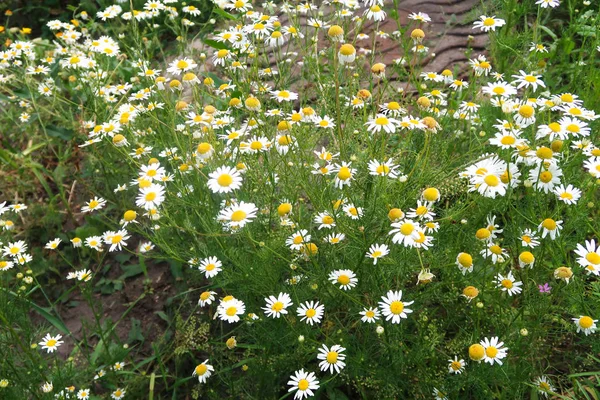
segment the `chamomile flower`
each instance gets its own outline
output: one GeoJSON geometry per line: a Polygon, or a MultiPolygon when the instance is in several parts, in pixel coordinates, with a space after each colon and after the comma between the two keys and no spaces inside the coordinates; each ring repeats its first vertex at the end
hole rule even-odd
{"type": "Polygon", "coordinates": [[[125,241],[131,237],[126,230],[122,229],[116,232],[110,231],[104,232],[103,239],[105,244],[110,245],[109,252],[117,250],[122,250],[122,246],[127,244],[125,241]]]}
{"type": "Polygon", "coordinates": [[[271,295],[267,298],[265,298],[266,306],[262,308],[264,312],[268,317],[279,318],[283,314],[288,314],[287,308],[293,304],[293,303],[288,293],[280,293],[277,297],[271,295]]]}
{"type": "Polygon", "coordinates": [[[560,235],[560,231],[564,228],[562,226],[563,220],[556,221],[551,218],[547,218],[542,221],[538,227],[538,231],[542,231],[542,239],[546,237],[546,236],[550,236],[550,240],[554,240],[560,235]]]}
{"type": "Polygon", "coordinates": [[[524,251],[519,254],[518,260],[519,258],[519,264],[521,268],[527,268],[525,267],[533,268],[535,261],[535,257],[531,252],[527,251],[524,251]]]}
{"type": "Polygon", "coordinates": [[[373,264],[376,265],[379,259],[388,255],[390,251],[389,250],[388,246],[384,244],[374,244],[369,247],[369,249],[366,254],[366,257],[373,259],[373,264]]]}
{"type": "Polygon", "coordinates": [[[540,6],[542,8],[549,8],[547,7],[555,8],[559,6],[560,4],[560,0],[537,0],[535,4],[540,6]]]}
{"type": "Polygon", "coordinates": [[[396,132],[396,129],[399,125],[399,121],[393,118],[388,117],[384,114],[378,114],[374,117],[370,117],[365,126],[367,126],[367,130],[372,134],[381,132],[382,130],[386,133],[391,134],[396,132]]]}
{"type": "Polygon", "coordinates": [[[449,363],[448,368],[449,373],[454,374],[461,374],[464,370],[466,363],[463,359],[458,360],[458,356],[456,356],[452,359],[448,360],[449,363]]]}
{"type": "Polygon", "coordinates": [[[56,250],[61,242],[61,240],[59,237],[48,242],[45,246],[46,249],[52,250],[56,250]]]}
{"type": "Polygon", "coordinates": [[[362,315],[361,321],[364,323],[373,323],[380,319],[380,315],[381,315],[378,309],[374,307],[370,307],[368,308],[364,308],[360,313],[361,317],[362,315]]]}
{"type": "Polygon", "coordinates": [[[508,348],[504,347],[504,343],[499,341],[497,336],[490,339],[486,338],[479,343],[483,346],[485,354],[484,361],[492,365],[495,363],[501,365],[503,364],[501,360],[505,358],[507,354],[508,348]]]}
{"type": "Polygon", "coordinates": [[[315,216],[314,221],[315,224],[319,224],[318,229],[320,230],[324,228],[327,229],[331,229],[335,227],[336,225],[335,219],[327,212],[322,212],[315,216]]]}
{"type": "Polygon", "coordinates": [[[214,371],[214,367],[213,366],[208,364],[208,359],[205,360],[205,361],[195,367],[192,376],[198,378],[199,383],[205,383],[207,379],[211,376],[213,371],[214,371]]]}
{"type": "Polygon", "coordinates": [[[495,16],[490,17],[484,16],[479,16],[479,20],[475,21],[473,25],[473,29],[478,28],[485,32],[487,32],[491,30],[494,31],[498,28],[504,26],[506,22],[502,19],[498,18],[495,16]]]}
{"type": "Polygon", "coordinates": [[[301,321],[305,321],[306,323],[311,325],[320,323],[324,313],[324,306],[317,301],[307,301],[299,306],[296,311],[298,316],[301,317],[301,321]]]}
{"type": "Polygon", "coordinates": [[[407,212],[406,216],[411,219],[426,220],[433,220],[436,214],[432,210],[430,203],[424,202],[418,199],[416,208],[412,208],[407,212]]]}
{"type": "Polygon", "coordinates": [[[526,89],[531,87],[533,91],[537,91],[538,87],[546,88],[545,83],[540,79],[542,75],[536,75],[532,73],[527,73],[521,69],[518,74],[511,76],[515,79],[514,84],[516,84],[518,89],[525,87],[526,89]]]}
{"type": "Polygon", "coordinates": [[[420,228],[419,224],[409,219],[404,219],[404,220],[390,224],[393,229],[389,233],[389,235],[392,235],[392,242],[396,244],[404,245],[406,247],[413,247],[416,240],[420,238],[419,232],[420,228]]]}
{"type": "Polygon", "coordinates": [[[165,199],[165,192],[164,187],[158,184],[150,184],[149,186],[141,188],[138,195],[136,199],[136,205],[145,209],[146,210],[150,210],[158,208],[162,203],[165,199]]]}
{"type": "MultiPolygon", "coordinates": [[[[537,377],[534,381],[533,384],[537,387],[538,393],[547,398],[550,393],[551,392],[555,392],[556,390],[546,376],[539,376],[541,377],[537,377]]],[[[538,2],[539,4],[539,1],[545,1],[543,0],[539,0],[538,2]]]]}
{"type": "Polygon", "coordinates": [[[212,304],[212,303],[215,299],[216,292],[212,291],[205,291],[200,294],[198,302],[198,305],[201,307],[212,304]]]}
{"type": "Polygon", "coordinates": [[[392,158],[382,162],[375,160],[370,160],[368,164],[369,174],[375,176],[386,176],[392,179],[396,179],[399,175],[397,171],[396,172],[397,165],[394,164],[392,158]]]}
{"type": "Polygon", "coordinates": [[[577,333],[582,332],[587,336],[588,335],[595,332],[597,329],[596,323],[599,320],[595,320],[588,316],[581,316],[577,318],[572,318],[573,321],[577,328],[577,333]]]}
{"type": "Polygon", "coordinates": [[[192,59],[185,57],[181,59],[176,59],[171,62],[167,70],[170,74],[178,75],[193,69],[198,66],[192,59]]]}
{"type": "Polygon", "coordinates": [[[227,300],[223,299],[219,305],[217,310],[219,319],[230,323],[234,323],[240,321],[240,315],[244,314],[246,309],[244,303],[240,300],[228,296],[227,300]]]}
{"type": "Polygon", "coordinates": [[[48,353],[52,353],[57,350],[58,347],[64,343],[64,342],[60,340],[63,337],[59,334],[55,336],[51,336],[50,334],[47,334],[39,344],[42,348],[43,350],[47,350],[48,353]]]}
{"type": "Polygon", "coordinates": [[[522,281],[518,281],[517,282],[511,271],[505,276],[499,273],[496,277],[496,281],[497,287],[506,292],[511,296],[521,293],[522,289],[522,281]]]}
{"type": "Polygon", "coordinates": [[[81,208],[81,212],[88,213],[94,211],[101,210],[106,204],[106,200],[102,198],[97,197],[93,197],[95,198],[86,203],[86,205],[81,208]]]}
{"type": "Polygon", "coordinates": [[[313,372],[305,372],[303,368],[290,376],[290,379],[287,384],[292,387],[287,392],[296,392],[294,395],[294,400],[303,400],[301,399],[314,396],[314,391],[319,390],[319,382],[313,372]]]}
{"type": "Polygon", "coordinates": [[[312,236],[308,234],[308,231],[303,229],[296,232],[290,236],[286,240],[286,245],[292,249],[298,251],[302,249],[305,243],[310,242],[312,236]]]}
{"type": "Polygon", "coordinates": [[[199,270],[205,274],[206,278],[211,278],[217,275],[222,269],[222,262],[215,257],[211,256],[200,261],[199,270]]]}
{"type": "Polygon", "coordinates": [[[103,243],[102,237],[98,236],[90,236],[85,239],[85,243],[87,247],[91,248],[97,251],[102,251],[102,241],[103,243]]]}
{"type": "Polygon", "coordinates": [[[340,164],[334,164],[332,171],[336,173],[335,184],[334,182],[335,187],[341,189],[345,186],[350,186],[356,172],[356,169],[352,168],[350,163],[344,161],[340,164]]]}
{"type": "Polygon", "coordinates": [[[385,296],[382,296],[379,306],[381,312],[387,321],[390,321],[394,324],[398,324],[403,319],[407,318],[409,313],[414,311],[405,307],[414,303],[414,301],[402,302],[402,291],[395,291],[389,290],[385,296]]]}
{"type": "Polygon", "coordinates": [[[237,169],[232,167],[223,166],[208,174],[210,175],[207,184],[210,190],[214,193],[228,193],[241,187],[243,179],[240,173],[237,169]]]}
{"type": "Polygon", "coordinates": [[[473,271],[473,259],[471,255],[468,253],[462,252],[458,254],[455,262],[459,269],[462,273],[464,276],[468,271],[469,273],[473,271]]]}
{"type": "Polygon", "coordinates": [[[324,343],[318,352],[317,359],[322,361],[319,364],[321,371],[329,371],[332,375],[334,372],[339,373],[346,365],[344,361],[346,357],[346,355],[342,353],[347,349],[337,344],[330,347],[329,349],[324,343]]]}
{"type": "Polygon", "coordinates": [[[559,200],[569,205],[576,204],[580,197],[582,193],[580,189],[576,188],[572,185],[564,186],[566,185],[559,185],[552,190],[559,200]]]}
{"type": "Polygon", "coordinates": [[[234,229],[242,228],[253,219],[256,218],[257,208],[253,203],[248,203],[241,201],[223,209],[219,212],[218,220],[225,224],[228,227],[234,229]]]}
{"type": "Polygon", "coordinates": [[[341,270],[335,270],[330,273],[328,279],[335,285],[340,285],[339,288],[344,290],[348,290],[356,286],[358,282],[356,275],[353,271],[346,269],[341,270]]]}
{"type": "Polygon", "coordinates": [[[362,217],[363,215],[363,210],[361,207],[357,207],[352,204],[347,204],[343,206],[343,210],[346,215],[351,218],[351,219],[356,220],[362,217]]]}
{"type": "Polygon", "coordinates": [[[325,239],[325,241],[331,244],[338,244],[344,240],[346,236],[342,233],[332,233],[328,235],[327,235],[325,239]]]}
{"type": "Polygon", "coordinates": [[[576,262],[582,267],[585,268],[587,273],[590,273],[596,275],[600,275],[600,243],[597,247],[595,240],[591,239],[586,241],[584,245],[578,243],[575,252],[579,257],[576,262]]]}

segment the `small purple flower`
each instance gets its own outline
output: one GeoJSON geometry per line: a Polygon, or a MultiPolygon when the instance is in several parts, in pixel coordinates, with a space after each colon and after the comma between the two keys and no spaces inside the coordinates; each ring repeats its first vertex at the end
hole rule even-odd
{"type": "Polygon", "coordinates": [[[539,291],[541,293],[550,293],[550,292],[552,288],[548,283],[543,284],[545,285],[538,285],[539,291]]]}

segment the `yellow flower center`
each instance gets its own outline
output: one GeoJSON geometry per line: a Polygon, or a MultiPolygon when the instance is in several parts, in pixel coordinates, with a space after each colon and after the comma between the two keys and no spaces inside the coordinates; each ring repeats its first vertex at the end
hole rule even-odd
{"type": "Polygon", "coordinates": [[[521,116],[525,118],[529,118],[533,116],[534,112],[534,108],[532,106],[528,105],[523,105],[521,106],[520,106],[518,111],[521,116]]]}
{"type": "Polygon", "coordinates": [[[239,222],[245,219],[247,215],[246,212],[245,212],[241,210],[236,210],[238,211],[233,212],[231,216],[231,221],[238,222],[239,222]]]}
{"type": "Polygon", "coordinates": [[[516,141],[516,139],[512,136],[505,136],[501,139],[501,143],[505,145],[511,145],[515,143],[516,141]]]}
{"type": "Polygon", "coordinates": [[[591,327],[592,327],[594,322],[592,318],[588,316],[582,316],[579,320],[579,324],[583,329],[587,329],[591,327]]]}
{"type": "Polygon", "coordinates": [[[499,178],[495,175],[491,174],[492,175],[488,175],[484,178],[484,182],[489,186],[494,187],[499,186],[500,182],[499,178]]]}
{"type": "Polygon", "coordinates": [[[498,353],[498,351],[496,347],[490,346],[485,351],[487,356],[491,358],[495,358],[498,353]]]}
{"type": "Polygon", "coordinates": [[[148,193],[147,193],[145,197],[145,200],[149,202],[155,200],[156,196],[156,193],[152,192],[148,193]]]}
{"type": "Polygon", "coordinates": [[[557,227],[557,226],[556,222],[552,219],[548,218],[549,219],[545,219],[542,223],[542,226],[546,229],[552,231],[556,229],[557,227]]]}
{"type": "Polygon", "coordinates": [[[233,307],[229,307],[226,311],[226,314],[229,316],[234,316],[237,312],[237,308],[232,306],[233,307]]]}
{"type": "Polygon", "coordinates": [[[341,284],[342,285],[348,285],[350,282],[350,277],[346,275],[341,275],[337,278],[337,282],[341,284]]]}
{"type": "Polygon", "coordinates": [[[123,238],[123,236],[121,235],[114,235],[111,239],[111,243],[113,244],[117,244],[121,242],[123,238]]]}
{"type": "Polygon", "coordinates": [[[489,17],[484,19],[483,24],[484,26],[489,27],[494,26],[495,22],[496,21],[492,18],[489,17]]]}
{"type": "Polygon", "coordinates": [[[457,258],[459,263],[464,267],[469,267],[473,264],[473,260],[471,255],[467,253],[460,253],[457,258]]]}
{"type": "Polygon", "coordinates": [[[591,252],[586,255],[586,260],[593,264],[597,265],[600,264],[600,256],[598,253],[594,252],[591,252]]]}
{"type": "Polygon", "coordinates": [[[57,343],[58,342],[54,339],[51,339],[47,341],[46,346],[51,347],[55,346],[57,343]]]}
{"type": "Polygon", "coordinates": [[[483,359],[485,354],[485,350],[482,345],[478,344],[474,344],[469,347],[469,354],[470,358],[476,361],[479,361],[483,359]]]}
{"type": "Polygon", "coordinates": [[[316,310],[312,308],[311,308],[307,310],[306,309],[305,315],[309,318],[311,318],[315,316],[316,314],[316,310]]]}
{"type": "Polygon", "coordinates": [[[413,224],[409,223],[405,223],[401,225],[400,229],[400,233],[405,236],[406,236],[410,235],[413,232],[415,228],[413,224]]]}
{"type": "Polygon", "coordinates": [[[302,391],[306,391],[308,389],[309,385],[309,381],[305,379],[301,379],[298,383],[298,389],[302,391]]]}
{"type": "Polygon", "coordinates": [[[220,186],[225,187],[226,187],[230,186],[233,182],[233,178],[228,174],[222,174],[217,178],[217,182],[220,186]]]}
{"type": "Polygon", "coordinates": [[[284,308],[284,304],[281,302],[278,301],[274,303],[271,308],[274,311],[279,312],[284,308]]]}
{"type": "Polygon", "coordinates": [[[339,179],[344,181],[349,179],[351,176],[352,175],[350,170],[349,168],[344,166],[345,167],[341,167],[337,175],[339,179]]]}
{"type": "Polygon", "coordinates": [[[335,364],[337,361],[338,357],[338,353],[334,351],[330,351],[327,355],[326,359],[329,364],[335,364]]]}
{"type": "Polygon", "coordinates": [[[402,313],[404,309],[404,305],[403,302],[399,301],[393,301],[390,305],[390,310],[393,314],[397,315],[402,313]]]}
{"type": "Polygon", "coordinates": [[[549,171],[545,171],[540,174],[540,181],[544,182],[542,183],[547,183],[551,181],[553,176],[551,172],[549,171]]]}
{"type": "Polygon", "coordinates": [[[200,376],[205,374],[208,368],[207,367],[205,364],[198,364],[195,369],[196,375],[200,376]]]}
{"type": "Polygon", "coordinates": [[[534,262],[535,259],[532,253],[531,252],[525,251],[526,252],[522,252],[519,257],[522,262],[529,264],[533,262],[534,262]]]}
{"type": "Polygon", "coordinates": [[[503,279],[501,282],[501,285],[506,288],[509,289],[511,289],[513,286],[513,282],[511,280],[507,279],[503,279]]]}

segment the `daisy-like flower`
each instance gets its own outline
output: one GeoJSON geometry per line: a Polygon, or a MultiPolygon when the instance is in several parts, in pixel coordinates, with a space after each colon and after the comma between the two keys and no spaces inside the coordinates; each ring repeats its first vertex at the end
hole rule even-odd
{"type": "Polygon", "coordinates": [[[165,191],[164,187],[158,184],[150,184],[149,186],[141,188],[138,195],[136,199],[136,205],[145,209],[146,210],[150,210],[158,208],[162,203],[165,199],[165,191]]]}
{"type": "Polygon", "coordinates": [[[212,291],[205,291],[200,294],[198,304],[201,308],[207,305],[210,305],[215,299],[216,292],[212,291]]]}
{"type": "Polygon", "coordinates": [[[313,372],[305,372],[303,368],[290,376],[290,379],[287,384],[292,387],[287,391],[289,392],[297,391],[296,392],[293,399],[298,400],[314,396],[314,391],[319,390],[319,382],[313,372]]]}
{"type": "Polygon", "coordinates": [[[578,264],[585,269],[588,274],[600,275],[600,243],[597,247],[594,239],[591,240],[585,241],[585,245],[579,244],[578,243],[575,252],[579,257],[577,260],[578,264]]]}
{"type": "Polygon", "coordinates": [[[27,250],[27,244],[22,240],[18,240],[20,241],[12,242],[8,242],[8,246],[4,246],[2,249],[4,255],[7,256],[14,257],[18,257],[20,253],[25,253],[27,250]]]}
{"type": "Polygon", "coordinates": [[[56,250],[61,242],[61,240],[59,237],[48,242],[45,246],[46,249],[52,250],[56,250]]]}
{"type": "Polygon", "coordinates": [[[563,174],[556,164],[551,164],[545,169],[543,165],[534,167],[530,172],[529,176],[529,180],[533,183],[533,187],[537,190],[542,191],[545,193],[549,193],[553,191],[556,185],[560,184],[560,179],[563,174]]]}
{"type": "Polygon", "coordinates": [[[298,99],[298,94],[287,90],[277,90],[271,92],[272,98],[277,100],[279,102],[286,102],[293,101],[297,99],[298,99]]]}
{"type": "Polygon", "coordinates": [[[462,252],[458,254],[455,262],[459,269],[462,273],[464,276],[468,271],[469,273],[473,271],[473,259],[471,255],[468,253],[462,252]]]}
{"type": "Polygon", "coordinates": [[[95,198],[86,203],[86,205],[81,208],[81,212],[88,213],[94,211],[101,210],[106,204],[106,200],[102,198],[94,197],[95,198]]]}
{"type": "Polygon", "coordinates": [[[347,43],[342,45],[341,46],[338,52],[338,58],[340,62],[342,65],[347,64],[354,62],[354,61],[356,57],[356,50],[352,44],[347,43]]]}
{"type": "Polygon", "coordinates": [[[361,321],[365,323],[373,323],[380,319],[380,313],[378,309],[374,307],[367,307],[369,308],[364,308],[360,313],[361,317],[361,321]]]}
{"type": "Polygon", "coordinates": [[[213,366],[208,364],[209,359],[206,359],[203,363],[199,364],[195,367],[193,372],[192,375],[194,377],[198,377],[199,384],[200,383],[205,383],[206,381],[211,375],[214,370],[213,366]]]}
{"type": "Polygon", "coordinates": [[[577,333],[582,332],[587,336],[588,335],[595,332],[597,328],[596,323],[599,320],[595,320],[588,316],[581,316],[577,318],[572,318],[573,321],[577,328],[577,333]]]}
{"type": "Polygon", "coordinates": [[[514,86],[506,82],[502,81],[496,82],[490,82],[485,86],[481,88],[483,93],[493,97],[498,96],[505,98],[511,97],[515,95],[517,91],[514,86]]]}
{"type": "Polygon", "coordinates": [[[314,219],[314,223],[319,225],[318,229],[320,230],[324,228],[328,229],[332,229],[336,226],[335,219],[327,212],[320,212],[314,219]]]}
{"type": "Polygon", "coordinates": [[[527,228],[522,232],[520,237],[521,241],[521,245],[525,247],[534,248],[538,246],[540,244],[539,239],[536,232],[531,229],[527,228]]]}
{"type": "Polygon", "coordinates": [[[222,221],[227,227],[234,229],[242,228],[253,219],[255,218],[258,210],[256,206],[252,203],[247,203],[243,202],[236,203],[224,209],[219,213],[218,220],[222,221]]]}
{"type": "Polygon", "coordinates": [[[519,258],[519,263],[521,268],[530,267],[528,268],[533,268],[535,262],[535,258],[533,254],[528,251],[524,251],[520,253],[519,258]]]}
{"type": "Polygon", "coordinates": [[[109,252],[117,250],[122,250],[122,246],[127,244],[125,241],[130,238],[127,231],[123,229],[115,232],[113,231],[108,231],[104,233],[103,238],[105,244],[110,245],[109,252]]]}
{"type": "Polygon", "coordinates": [[[80,389],[77,393],[77,399],[82,400],[88,400],[90,397],[90,390],[88,389],[80,389]]]}
{"type": "Polygon", "coordinates": [[[325,241],[331,244],[338,244],[345,239],[345,234],[341,233],[333,233],[326,236],[325,241]]]}
{"type": "Polygon", "coordinates": [[[310,242],[312,236],[308,234],[308,231],[304,229],[296,232],[286,239],[286,244],[293,250],[298,251],[302,249],[305,243],[310,242]]]}
{"type": "Polygon", "coordinates": [[[288,314],[287,308],[293,304],[293,303],[288,293],[280,293],[277,297],[271,295],[267,298],[265,298],[266,306],[262,308],[264,312],[268,317],[279,318],[283,314],[288,314]]]}
{"type": "Polygon", "coordinates": [[[222,166],[209,174],[209,179],[207,183],[210,190],[214,193],[228,193],[241,187],[242,183],[242,177],[240,173],[237,169],[232,167],[222,166]]]}
{"type": "Polygon", "coordinates": [[[240,300],[228,296],[221,301],[218,308],[218,313],[219,319],[232,323],[238,322],[240,319],[240,315],[245,314],[245,304],[240,300]]]}
{"type": "Polygon", "coordinates": [[[315,125],[320,128],[328,129],[332,129],[336,126],[332,118],[328,116],[318,116],[313,119],[314,125],[315,125]]]}
{"type": "Polygon", "coordinates": [[[504,276],[501,274],[496,275],[496,281],[497,287],[506,292],[511,296],[521,293],[522,289],[522,281],[516,281],[515,277],[513,276],[512,272],[509,272],[508,275],[504,276]]]}
{"type": "Polygon", "coordinates": [[[127,391],[121,388],[117,388],[116,390],[111,393],[111,398],[115,400],[119,400],[123,399],[127,391]]]}
{"type": "Polygon", "coordinates": [[[394,164],[392,159],[388,159],[387,161],[382,162],[375,160],[370,160],[368,164],[369,174],[375,176],[386,176],[392,179],[396,179],[399,175],[397,171],[396,172],[397,165],[394,164]]]}
{"type": "Polygon", "coordinates": [[[317,301],[308,301],[299,306],[296,311],[298,316],[301,317],[301,321],[305,321],[306,323],[311,325],[320,323],[324,313],[324,306],[317,301]]]}
{"type": "MultiPolygon", "coordinates": [[[[556,389],[553,386],[549,380],[546,376],[540,376],[535,379],[533,383],[537,388],[538,389],[538,393],[547,398],[550,392],[555,392],[556,389]]],[[[545,0],[541,0],[539,1],[543,1],[545,0]]]]}
{"type": "Polygon", "coordinates": [[[356,286],[358,280],[355,273],[353,271],[346,269],[342,270],[335,270],[330,273],[328,278],[334,285],[339,284],[341,289],[348,290],[356,286]]]}
{"type": "Polygon", "coordinates": [[[430,203],[425,202],[418,200],[416,208],[412,208],[407,212],[406,216],[411,219],[428,220],[433,220],[436,214],[432,210],[430,203]]]}
{"type": "Polygon", "coordinates": [[[433,392],[434,400],[448,400],[448,399],[445,392],[438,390],[440,389],[434,388],[433,387],[433,392]]]}
{"type": "Polygon", "coordinates": [[[319,354],[317,356],[317,360],[322,360],[319,364],[321,371],[329,371],[332,375],[334,372],[339,373],[346,365],[344,361],[346,357],[346,355],[342,353],[347,349],[337,344],[330,347],[329,349],[324,343],[319,350],[319,354]]]}
{"type": "Polygon", "coordinates": [[[479,343],[483,346],[485,354],[484,361],[490,363],[492,366],[495,362],[502,366],[502,360],[506,357],[508,349],[502,346],[505,344],[503,342],[499,342],[498,337],[493,337],[490,339],[486,338],[479,343]]]}
{"type": "Polygon", "coordinates": [[[458,356],[456,356],[452,359],[448,360],[449,363],[448,368],[449,373],[456,374],[461,374],[464,370],[466,363],[463,359],[458,360],[458,356]]]}
{"type": "Polygon", "coordinates": [[[540,6],[542,8],[547,8],[549,7],[554,8],[559,6],[560,5],[560,1],[558,0],[537,0],[535,4],[540,6]]]}
{"type": "Polygon", "coordinates": [[[379,302],[379,307],[386,321],[390,321],[394,324],[399,324],[402,318],[407,318],[407,314],[414,312],[410,309],[405,307],[414,303],[414,301],[405,302],[401,301],[402,299],[402,291],[395,291],[391,290],[387,292],[386,296],[382,296],[381,300],[383,300],[379,302]]]}
{"type": "Polygon", "coordinates": [[[406,247],[413,247],[416,240],[420,238],[419,232],[420,228],[419,224],[409,219],[404,219],[404,220],[390,224],[393,229],[389,232],[389,235],[393,235],[392,238],[392,242],[396,244],[400,244],[406,247]]]}
{"type": "Polygon", "coordinates": [[[205,274],[206,278],[211,278],[217,275],[222,269],[222,262],[215,257],[211,256],[200,261],[199,270],[205,274]]]}
{"type": "Polygon", "coordinates": [[[381,21],[385,20],[386,14],[381,8],[378,4],[374,4],[374,5],[367,9],[364,14],[368,20],[381,21]]]}
{"type": "Polygon", "coordinates": [[[562,266],[555,269],[553,274],[555,279],[558,279],[563,280],[568,284],[570,280],[573,276],[573,272],[571,268],[564,266],[562,266]]]}
{"type": "Polygon", "coordinates": [[[531,73],[527,73],[521,69],[518,74],[511,76],[515,79],[514,84],[516,84],[518,89],[525,87],[526,89],[531,87],[533,91],[537,91],[538,87],[546,88],[545,83],[540,79],[542,75],[535,75],[531,73]]]}
{"type": "Polygon", "coordinates": [[[334,182],[335,187],[341,189],[345,186],[349,186],[354,178],[355,172],[356,174],[356,169],[352,168],[351,163],[343,162],[340,164],[333,164],[333,170],[336,174],[335,183],[334,182]]]}
{"type": "Polygon", "coordinates": [[[176,59],[171,62],[167,70],[170,73],[174,75],[178,75],[188,71],[197,67],[198,65],[191,59],[186,57],[181,59],[176,59]]]}
{"type": "Polygon", "coordinates": [[[495,16],[490,17],[486,16],[479,16],[479,20],[475,21],[473,25],[473,29],[478,28],[485,32],[487,32],[491,30],[494,31],[498,28],[504,26],[506,22],[502,19],[498,18],[495,16]]]}
{"type": "Polygon", "coordinates": [[[596,178],[600,178],[600,157],[594,157],[592,158],[587,160],[583,162],[583,167],[587,169],[588,172],[592,177],[596,178]]]}
{"type": "Polygon", "coordinates": [[[372,244],[367,252],[365,256],[369,258],[373,259],[373,264],[376,265],[378,261],[378,259],[386,256],[390,253],[388,246],[384,244],[372,244]]]}
{"type": "Polygon", "coordinates": [[[368,121],[364,124],[367,126],[367,130],[371,133],[378,133],[383,130],[385,132],[389,134],[395,133],[396,129],[399,125],[399,121],[394,118],[388,117],[384,114],[378,114],[374,117],[370,117],[368,121]]]}
{"type": "Polygon", "coordinates": [[[581,196],[581,190],[569,184],[568,186],[562,185],[556,186],[553,191],[559,200],[569,205],[576,204],[581,196]]]}
{"type": "Polygon", "coordinates": [[[346,215],[352,219],[356,220],[362,217],[363,215],[363,209],[360,207],[356,207],[352,204],[347,204],[343,206],[343,210],[346,214],[346,215]]]}
{"type": "Polygon", "coordinates": [[[102,251],[102,241],[103,243],[102,237],[98,236],[90,236],[85,239],[85,245],[97,251],[102,251]]]}
{"type": "Polygon", "coordinates": [[[545,218],[542,222],[537,229],[542,231],[542,239],[546,237],[546,236],[550,236],[550,240],[554,240],[560,235],[560,231],[564,228],[562,226],[563,220],[556,221],[550,218],[545,218]]]}
{"type": "Polygon", "coordinates": [[[48,353],[53,353],[58,347],[64,343],[64,342],[60,340],[63,337],[59,334],[55,336],[52,336],[48,333],[42,340],[39,344],[43,348],[41,349],[47,350],[48,353]]]}

